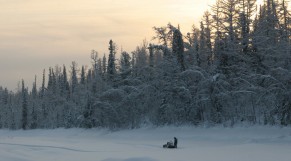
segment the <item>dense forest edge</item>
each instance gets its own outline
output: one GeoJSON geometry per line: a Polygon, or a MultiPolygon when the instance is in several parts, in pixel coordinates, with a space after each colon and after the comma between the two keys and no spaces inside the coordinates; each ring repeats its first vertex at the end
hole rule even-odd
{"type": "Polygon", "coordinates": [[[92,63],[91,67],[80,66],[74,61],[68,70],[66,66],[58,66],[43,70],[42,84],[38,88],[35,80],[30,91],[23,80],[18,91],[13,92],[0,86],[0,128],[17,129],[30,129],[43,128],[47,129],[64,127],[69,128],[77,127],[82,128],[90,128],[99,127],[113,129],[138,128],[143,125],[148,124],[156,126],[175,125],[197,125],[206,124],[210,126],[221,125],[229,127],[243,123],[258,125],[275,125],[286,126],[291,125],[291,50],[290,46],[291,30],[291,15],[285,0],[265,0],[264,4],[258,6],[255,0],[217,0],[210,10],[205,12],[199,27],[193,25],[192,30],[183,35],[178,26],[170,24],[160,27],[152,27],[156,35],[152,38],[159,41],[155,44],[144,41],[131,53],[124,51],[118,52],[116,43],[110,39],[108,47],[108,57],[99,55],[96,50],[92,50],[91,57],[92,63]]]}

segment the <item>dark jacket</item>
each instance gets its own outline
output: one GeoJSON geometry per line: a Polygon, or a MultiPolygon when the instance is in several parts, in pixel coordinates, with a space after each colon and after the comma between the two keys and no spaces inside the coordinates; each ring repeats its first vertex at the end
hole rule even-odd
{"type": "Polygon", "coordinates": [[[178,140],[175,136],[174,139],[174,148],[177,148],[178,140]]]}

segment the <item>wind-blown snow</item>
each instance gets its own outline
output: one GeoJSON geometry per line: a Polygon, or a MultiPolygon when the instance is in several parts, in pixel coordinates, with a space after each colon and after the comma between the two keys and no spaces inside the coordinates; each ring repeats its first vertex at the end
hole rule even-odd
{"type": "Polygon", "coordinates": [[[7,161],[290,161],[291,147],[291,128],[267,127],[259,127],[215,128],[174,127],[165,127],[163,128],[145,128],[133,130],[125,130],[114,132],[102,129],[93,129],[89,130],[79,129],[34,130],[24,131],[20,130],[16,131],[0,130],[0,160],[7,161]],[[178,139],[178,149],[163,149],[162,145],[168,141],[173,139],[175,135],[178,139]]]}

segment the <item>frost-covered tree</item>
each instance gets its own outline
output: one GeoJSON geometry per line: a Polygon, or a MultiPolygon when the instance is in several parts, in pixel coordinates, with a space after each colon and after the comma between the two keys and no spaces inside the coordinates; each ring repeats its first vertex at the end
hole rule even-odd
{"type": "Polygon", "coordinates": [[[156,34],[157,35],[152,38],[154,39],[158,39],[159,42],[166,47],[168,47],[169,36],[168,35],[167,27],[153,27],[154,30],[156,34]]]}
{"type": "Polygon", "coordinates": [[[22,113],[21,126],[23,130],[26,130],[28,127],[28,92],[26,86],[25,88],[24,80],[22,80],[22,86],[21,90],[22,98],[22,113]]]}
{"type": "Polygon", "coordinates": [[[131,70],[131,59],[130,55],[126,52],[122,52],[121,54],[120,63],[120,73],[123,79],[124,78],[125,78],[130,75],[131,71],[130,68],[131,70]]]}
{"type": "Polygon", "coordinates": [[[116,46],[112,40],[110,40],[109,43],[109,49],[108,47],[109,51],[108,62],[107,71],[108,79],[111,81],[113,81],[114,78],[116,73],[115,56],[116,52],[116,46]]]}
{"type": "Polygon", "coordinates": [[[135,56],[135,66],[139,68],[140,68],[144,67],[148,65],[148,55],[147,50],[148,42],[145,40],[143,40],[142,44],[139,46],[137,46],[135,52],[134,50],[135,56]]]}
{"type": "Polygon", "coordinates": [[[98,52],[94,50],[92,50],[91,54],[91,58],[93,66],[93,69],[96,73],[98,69],[98,52]]]}
{"type": "Polygon", "coordinates": [[[68,79],[67,72],[65,65],[63,65],[63,69],[60,82],[59,81],[60,85],[61,96],[65,97],[67,100],[70,96],[70,87],[68,79]]]}
{"type": "Polygon", "coordinates": [[[77,63],[76,62],[72,62],[71,71],[71,92],[74,93],[78,85],[77,70],[77,63]]]}
{"type": "Polygon", "coordinates": [[[107,60],[105,54],[104,55],[102,61],[102,73],[103,79],[104,79],[107,72],[107,60]]]}
{"type": "Polygon", "coordinates": [[[212,21],[213,21],[211,17],[211,13],[208,11],[206,11],[203,16],[202,23],[203,24],[200,24],[204,26],[204,31],[205,41],[206,49],[207,65],[210,66],[213,64],[213,59],[212,46],[212,42],[211,31],[212,27],[211,25],[212,21]]]}
{"type": "Polygon", "coordinates": [[[84,84],[85,86],[86,78],[85,74],[86,76],[85,72],[85,68],[86,67],[82,66],[81,71],[81,77],[80,82],[83,86],[84,84]]]}
{"type": "Polygon", "coordinates": [[[192,25],[192,31],[187,33],[186,40],[189,42],[186,42],[184,47],[186,48],[185,55],[185,59],[187,64],[192,65],[202,66],[201,65],[201,61],[199,55],[199,38],[200,32],[198,28],[197,29],[195,25],[192,25]]]}
{"type": "Polygon", "coordinates": [[[203,22],[201,22],[200,25],[200,31],[199,46],[198,53],[199,57],[199,61],[198,66],[203,67],[201,68],[207,69],[210,64],[211,54],[211,47],[210,36],[208,31],[209,30],[205,28],[203,22]]]}
{"type": "Polygon", "coordinates": [[[240,29],[239,36],[241,48],[243,53],[246,54],[249,52],[250,45],[251,27],[253,21],[252,18],[254,15],[256,11],[256,0],[240,0],[239,6],[238,7],[239,11],[239,15],[238,26],[240,29]]]}
{"type": "Polygon", "coordinates": [[[170,24],[166,25],[168,26],[158,27],[153,27],[154,30],[156,34],[153,38],[154,40],[157,39],[161,45],[164,47],[162,48],[161,48],[163,52],[164,57],[165,56],[169,56],[170,54],[168,49],[171,44],[172,40],[172,25],[170,24]]]}
{"type": "Polygon", "coordinates": [[[174,55],[175,54],[176,56],[182,72],[183,71],[185,70],[184,55],[184,45],[182,35],[179,29],[175,29],[173,33],[172,50],[174,55]]]}
{"type": "Polygon", "coordinates": [[[149,48],[148,46],[149,52],[149,63],[150,67],[153,67],[154,65],[154,48],[152,44],[149,44],[149,48]]]}

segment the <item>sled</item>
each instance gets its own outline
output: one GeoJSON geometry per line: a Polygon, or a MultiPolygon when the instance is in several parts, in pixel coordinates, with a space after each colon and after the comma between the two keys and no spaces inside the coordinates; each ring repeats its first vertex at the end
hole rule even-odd
{"type": "Polygon", "coordinates": [[[177,148],[177,145],[178,141],[176,137],[174,137],[174,143],[171,141],[167,142],[167,144],[165,144],[164,143],[163,148],[169,148],[170,149],[177,148]]]}

